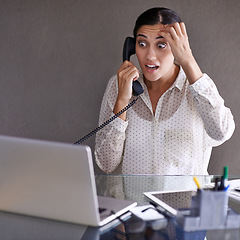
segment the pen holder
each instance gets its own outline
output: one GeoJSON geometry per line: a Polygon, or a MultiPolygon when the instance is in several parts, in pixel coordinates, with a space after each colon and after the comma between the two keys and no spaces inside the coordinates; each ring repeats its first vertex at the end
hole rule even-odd
{"type": "Polygon", "coordinates": [[[198,189],[197,194],[192,197],[191,208],[189,209],[180,209],[176,217],[176,221],[179,225],[185,231],[196,231],[216,229],[240,229],[240,215],[231,209],[228,205],[228,194],[226,190],[220,191],[212,191],[208,190],[198,189]]]}
{"type": "Polygon", "coordinates": [[[206,228],[207,230],[210,226],[211,228],[218,227],[224,227],[226,223],[228,207],[228,196],[226,191],[212,191],[199,189],[197,192],[197,195],[193,197],[192,202],[191,215],[194,216],[199,216],[199,224],[201,228],[206,228]]]}

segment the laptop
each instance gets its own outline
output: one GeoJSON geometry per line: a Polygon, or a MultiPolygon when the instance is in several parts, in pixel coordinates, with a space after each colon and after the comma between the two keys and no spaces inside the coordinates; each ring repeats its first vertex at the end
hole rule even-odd
{"type": "Polygon", "coordinates": [[[134,201],[130,201],[104,197],[97,197],[91,150],[87,145],[76,145],[38,140],[4,136],[0,136],[0,210],[10,212],[56,220],[92,226],[102,226],[117,218],[138,204],[134,201]]]}

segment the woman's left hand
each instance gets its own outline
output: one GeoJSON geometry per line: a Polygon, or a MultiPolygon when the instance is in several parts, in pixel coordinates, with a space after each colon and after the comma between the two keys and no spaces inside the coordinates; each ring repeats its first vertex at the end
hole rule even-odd
{"type": "Polygon", "coordinates": [[[169,25],[164,25],[164,29],[161,29],[161,34],[166,40],[169,44],[172,52],[176,61],[179,65],[183,66],[193,60],[194,58],[191,50],[185,25],[182,21],[181,23],[176,22],[176,23],[169,25]]]}
{"type": "Polygon", "coordinates": [[[186,74],[190,83],[191,84],[195,82],[203,75],[192,53],[190,46],[186,29],[185,25],[182,21],[181,23],[176,22],[176,23],[169,25],[164,25],[164,28],[161,29],[161,36],[165,38],[171,48],[171,50],[177,64],[178,64],[182,67],[186,74]]]}

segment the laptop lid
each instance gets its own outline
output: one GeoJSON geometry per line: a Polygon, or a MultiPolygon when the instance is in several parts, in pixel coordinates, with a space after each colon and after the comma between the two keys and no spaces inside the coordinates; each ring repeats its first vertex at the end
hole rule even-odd
{"type": "Polygon", "coordinates": [[[98,210],[99,206],[97,196],[91,150],[88,146],[83,145],[77,146],[69,144],[12,137],[0,136],[0,210],[57,220],[95,226],[100,226],[107,222],[101,222],[98,210]]]}

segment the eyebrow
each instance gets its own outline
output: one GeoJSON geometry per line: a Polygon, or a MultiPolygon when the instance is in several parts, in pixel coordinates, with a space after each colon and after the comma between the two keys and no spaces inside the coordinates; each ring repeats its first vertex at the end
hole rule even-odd
{"type": "MultiPolygon", "coordinates": [[[[142,37],[146,38],[148,37],[143,34],[138,34],[137,37],[142,37]]],[[[157,36],[159,37],[156,37],[156,39],[160,39],[164,37],[161,36],[157,36]]]]}

